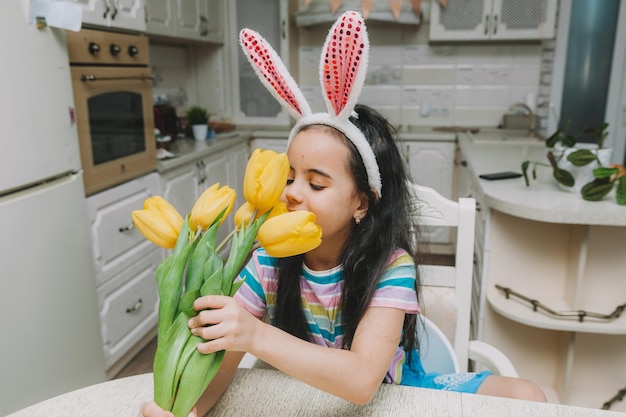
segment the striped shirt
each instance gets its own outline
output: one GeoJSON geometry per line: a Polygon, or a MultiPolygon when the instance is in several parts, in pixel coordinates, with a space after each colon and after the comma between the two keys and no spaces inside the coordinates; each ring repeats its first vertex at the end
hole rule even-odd
{"type": "MultiPolygon", "coordinates": [[[[302,304],[310,336],[316,344],[340,349],[344,338],[340,305],[343,283],[342,275],[343,269],[341,265],[326,271],[313,271],[304,265],[302,271],[300,283],[302,304]]],[[[277,259],[270,256],[261,248],[254,252],[252,257],[240,275],[245,281],[234,297],[247,311],[260,318],[267,315],[271,324],[275,324],[276,293],[277,285],[277,259]]],[[[377,285],[370,307],[387,307],[400,309],[410,314],[417,314],[419,310],[415,288],[415,265],[410,255],[403,250],[397,250],[392,256],[385,271],[377,285]]],[[[384,382],[400,384],[402,368],[405,361],[405,351],[399,346],[384,382]]]]}

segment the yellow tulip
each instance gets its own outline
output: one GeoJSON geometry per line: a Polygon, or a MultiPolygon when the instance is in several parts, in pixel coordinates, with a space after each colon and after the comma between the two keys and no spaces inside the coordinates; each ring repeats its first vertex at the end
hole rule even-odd
{"type": "Polygon", "coordinates": [[[278,154],[271,150],[266,150],[256,149],[251,156],[248,162],[245,173],[244,182],[244,196],[247,201],[259,209],[259,212],[264,213],[276,204],[280,197],[284,189],[289,173],[289,162],[285,153],[278,154]]]}
{"type": "Polygon", "coordinates": [[[174,248],[183,223],[183,219],[173,206],[160,196],[154,196],[144,200],[144,210],[134,210],[131,215],[133,222],[139,231],[149,240],[158,246],[169,249],[174,248]]]}
{"type": "MultiPolygon", "coordinates": [[[[237,229],[240,228],[242,223],[249,223],[255,208],[252,204],[246,201],[244,204],[239,207],[234,216],[234,223],[237,229]]],[[[268,219],[274,217],[278,215],[287,213],[288,211],[284,202],[278,201],[275,206],[271,210],[268,219]]],[[[258,210],[254,220],[259,218],[263,213],[258,210]]]]}
{"type": "Polygon", "coordinates": [[[313,213],[301,210],[302,211],[294,211],[279,215],[265,221],[259,230],[257,237],[260,243],[271,256],[282,258],[301,254],[309,251],[319,246],[321,242],[322,232],[321,228],[315,223],[316,217],[313,213]]]}
{"type": "Polygon", "coordinates": [[[215,220],[220,213],[226,208],[226,212],[220,221],[220,223],[229,215],[233,208],[237,192],[228,186],[220,187],[218,183],[206,189],[198,199],[191,210],[190,219],[191,225],[197,229],[206,230],[215,220]]]}

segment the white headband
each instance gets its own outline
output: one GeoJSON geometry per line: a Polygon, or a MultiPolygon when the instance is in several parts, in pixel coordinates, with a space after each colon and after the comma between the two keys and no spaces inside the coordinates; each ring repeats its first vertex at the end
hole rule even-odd
{"type": "Polygon", "coordinates": [[[330,126],[340,131],[355,145],[361,156],[367,172],[369,185],[382,198],[382,186],[380,172],[373,150],[363,134],[349,119],[353,112],[365,80],[369,53],[369,41],[364,21],[358,12],[348,11],[339,17],[330,30],[323,49],[320,64],[320,81],[328,113],[312,113],[310,107],[301,91],[278,55],[268,42],[256,32],[250,29],[242,29],[240,33],[240,43],[246,56],[263,84],[297,122],[290,132],[288,145],[304,127],[319,124],[330,126]]]}

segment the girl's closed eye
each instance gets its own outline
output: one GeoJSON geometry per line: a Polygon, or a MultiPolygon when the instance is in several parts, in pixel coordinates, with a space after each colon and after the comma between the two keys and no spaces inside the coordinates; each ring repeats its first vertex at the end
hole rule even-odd
{"type": "Polygon", "coordinates": [[[311,190],[312,189],[316,191],[320,191],[326,188],[325,186],[318,185],[314,183],[310,183],[311,190]]]}

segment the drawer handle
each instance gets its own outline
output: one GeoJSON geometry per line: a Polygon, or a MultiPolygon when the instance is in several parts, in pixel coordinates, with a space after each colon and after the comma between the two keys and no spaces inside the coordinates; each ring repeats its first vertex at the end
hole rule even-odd
{"type": "Polygon", "coordinates": [[[124,227],[120,227],[118,230],[120,233],[124,233],[133,230],[135,226],[133,225],[135,224],[131,223],[130,224],[124,227]]]}
{"type": "Polygon", "coordinates": [[[131,307],[126,309],[126,313],[128,314],[133,313],[141,309],[141,308],[143,304],[142,299],[140,299],[131,307]]]}

